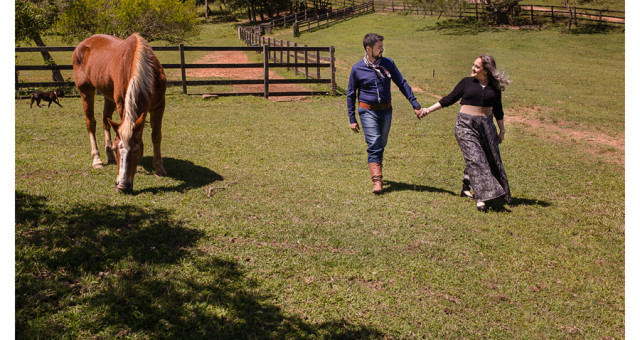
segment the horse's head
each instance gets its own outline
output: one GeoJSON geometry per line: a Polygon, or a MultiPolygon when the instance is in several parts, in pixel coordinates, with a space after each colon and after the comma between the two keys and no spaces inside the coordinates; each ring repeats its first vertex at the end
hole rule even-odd
{"type": "Polygon", "coordinates": [[[133,126],[121,123],[117,123],[108,118],[110,124],[115,131],[116,135],[114,142],[114,146],[118,171],[117,177],[115,182],[118,192],[129,193],[133,191],[133,181],[139,164],[143,155],[143,142],[142,138],[145,119],[146,114],[144,112],[135,122],[133,126]]]}

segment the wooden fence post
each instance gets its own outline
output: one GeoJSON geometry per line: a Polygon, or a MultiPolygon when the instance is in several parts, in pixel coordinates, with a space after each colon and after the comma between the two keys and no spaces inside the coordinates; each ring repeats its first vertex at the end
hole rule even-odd
{"type": "Polygon", "coordinates": [[[181,75],[182,79],[183,94],[187,94],[186,76],[185,65],[184,49],[184,45],[182,44],[183,43],[179,44],[179,49],[181,61],[181,75]]]}
{"type": "MultiPolygon", "coordinates": [[[[305,64],[309,64],[308,63],[308,51],[306,48],[309,46],[305,44],[304,47],[305,47],[304,54],[304,60],[305,64]]],[[[305,78],[308,79],[309,77],[309,69],[308,65],[306,65],[305,68],[305,78]]]]}
{"type": "Polygon", "coordinates": [[[263,54],[264,76],[264,95],[265,99],[268,99],[269,95],[269,65],[268,67],[269,57],[268,55],[269,51],[268,47],[265,43],[263,46],[263,54]]]}
{"type": "MultiPolygon", "coordinates": [[[[287,64],[291,63],[290,62],[290,52],[291,52],[288,48],[287,51],[287,64]]],[[[290,41],[287,41],[287,48],[291,47],[290,46],[290,41]]],[[[287,71],[289,71],[291,69],[290,66],[287,66],[287,71]]]]}
{"type": "Polygon", "coordinates": [[[332,95],[336,95],[336,87],[335,74],[336,70],[335,65],[335,50],[334,46],[330,46],[330,59],[331,85],[331,89],[332,95]]]}
{"type": "Polygon", "coordinates": [[[599,10],[599,21],[598,25],[600,26],[604,23],[603,22],[602,10],[599,10]]]}
{"type": "Polygon", "coordinates": [[[532,26],[534,23],[534,5],[532,5],[530,6],[531,14],[530,19],[531,21],[532,26]]]}
{"type": "Polygon", "coordinates": [[[551,17],[552,23],[555,23],[554,10],[554,6],[551,6],[551,17]]]}
{"type": "MultiPolygon", "coordinates": [[[[320,52],[318,49],[316,52],[316,63],[320,64],[320,52]]],[[[317,79],[320,79],[321,77],[320,67],[318,64],[317,69],[317,79]]]]}
{"type": "MultiPolygon", "coordinates": [[[[294,62],[295,66],[294,68],[294,72],[297,76],[298,72],[298,65],[297,67],[298,61],[298,51],[296,48],[294,51],[294,62]]],[[[294,47],[298,47],[297,42],[294,42],[294,47]]]]}

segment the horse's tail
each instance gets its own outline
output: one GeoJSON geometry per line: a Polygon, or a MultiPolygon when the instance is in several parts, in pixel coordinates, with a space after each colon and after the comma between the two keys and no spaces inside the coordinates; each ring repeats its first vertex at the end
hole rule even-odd
{"type": "MultiPolygon", "coordinates": [[[[123,123],[132,125],[124,131],[133,131],[133,125],[138,117],[137,113],[140,106],[146,111],[150,102],[155,78],[153,64],[153,52],[147,41],[135,32],[132,36],[135,40],[134,47],[135,49],[133,55],[131,67],[131,71],[125,98],[125,106],[123,123]]],[[[122,140],[129,136],[121,136],[122,140]]]]}

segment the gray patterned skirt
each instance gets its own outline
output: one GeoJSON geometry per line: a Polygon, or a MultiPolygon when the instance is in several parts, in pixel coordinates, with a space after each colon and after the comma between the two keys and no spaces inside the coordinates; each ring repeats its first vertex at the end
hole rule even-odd
{"type": "Polygon", "coordinates": [[[467,114],[460,112],[457,117],[455,125],[455,136],[465,161],[465,168],[463,182],[470,185],[476,201],[487,201],[501,197],[508,203],[512,202],[508,181],[500,156],[497,130],[493,122],[493,115],[481,116],[467,114]]]}

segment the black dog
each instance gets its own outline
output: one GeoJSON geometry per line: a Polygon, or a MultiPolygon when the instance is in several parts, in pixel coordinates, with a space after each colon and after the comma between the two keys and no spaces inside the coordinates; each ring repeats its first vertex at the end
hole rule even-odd
{"type": "Polygon", "coordinates": [[[42,91],[36,91],[31,94],[31,100],[30,107],[32,107],[34,100],[39,108],[40,106],[40,101],[43,100],[49,102],[48,106],[49,108],[52,102],[56,103],[56,104],[61,107],[63,106],[59,103],[59,99],[65,96],[59,88],[54,91],[48,91],[50,92],[42,91]]]}

